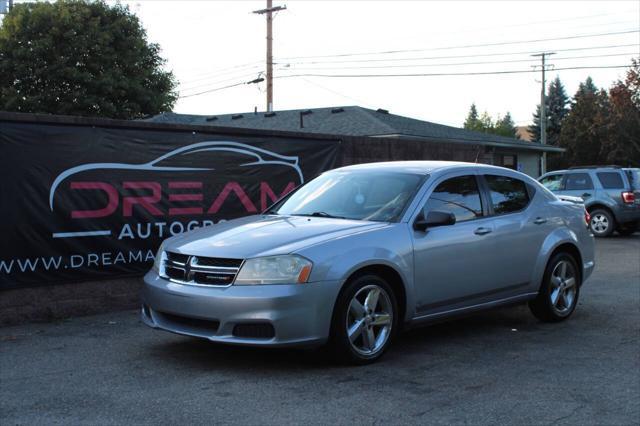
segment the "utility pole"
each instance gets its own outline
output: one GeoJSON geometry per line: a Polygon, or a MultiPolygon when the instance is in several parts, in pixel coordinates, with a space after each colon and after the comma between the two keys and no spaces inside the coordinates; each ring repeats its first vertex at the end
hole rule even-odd
{"type": "MultiPolygon", "coordinates": [[[[546,145],[546,75],[546,57],[555,54],[555,52],[542,52],[542,53],[531,55],[537,57],[541,57],[542,65],[541,64],[542,76],[541,100],[540,115],[540,140],[542,145],[546,145]]],[[[543,152],[541,160],[541,174],[546,173],[547,157],[546,152],[543,152]]]]}
{"type": "Polygon", "coordinates": [[[272,40],[273,42],[272,32],[273,12],[277,12],[282,10],[286,10],[286,6],[279,6],[273,7],[272,0],[267,0],[267,5],[266,9],[254,11],[255,14],[266,14],[267,31],[266,42],[267,40],[266,59],[266,69],[267,91],[267,112],[273,111],[273,63],[272,40]]]}

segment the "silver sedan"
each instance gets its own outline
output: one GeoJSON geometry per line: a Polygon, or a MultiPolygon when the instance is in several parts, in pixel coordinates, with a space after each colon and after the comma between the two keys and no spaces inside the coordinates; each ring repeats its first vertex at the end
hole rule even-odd
{"type": "Polygon", "coordinates": [[[352,363],[366,363],[378,359],[390,345],[395,335],[402,329],[502,305],[528,303],[534,315],[542,321],[561,321],[569,317],[576,307],[581,286],[594,269],[594,241],[587,227],[588,218],[583,205],[561,200],[528,176],[505,168],[466,163],[425,161],[378,163],[345,167],[327,172],[289,194],[260,215],[246,217],[195,230],[166,240],[158,251],[153,269],[144,277],[142,319],[150,327],[224,343],[260,346],[299,346],[327,344],[337,356],[352,363]]]}

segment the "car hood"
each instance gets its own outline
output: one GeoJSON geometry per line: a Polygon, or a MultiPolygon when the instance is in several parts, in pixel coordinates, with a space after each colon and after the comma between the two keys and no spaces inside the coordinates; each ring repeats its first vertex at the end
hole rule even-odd
{"type": "Polygon", "coordinates": [[[199,256],[227,258],[248,258],[291,253],[311,245],[365,231],[390,226],[386,223],[315,217],[289,216],[273,216],[251,216],[233,220],[205,227],[170,238],[165,243],[165,249],[173,252],[199,256]]]}

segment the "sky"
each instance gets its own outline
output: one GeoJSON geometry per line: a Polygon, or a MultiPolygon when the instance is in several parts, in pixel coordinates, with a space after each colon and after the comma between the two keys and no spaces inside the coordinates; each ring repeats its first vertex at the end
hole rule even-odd
{"type": "MultiPolygon", "coordinates": [[[[517,125],[529,124],[540,97],[540,58],[531,56],[534,52],[552,51],[547,82],[559,75],[570,96],[574,94],[580,82],[591,76],[597,86],[607,88],[626,73],[624,68],[559,70],[565,68],[629,65],[633,57],[640,57],[640,1],[275,1],[274,5],[286,5],[287,9],[277,14],[274,23],[274,110],[348,105],[387,109],[392,113],[455,126],[462,126],[471,104],[495,117],[510,112],[517,125]],[[433,74],[428,76],[372,77],[323,77],[319,75],[433,74]],[[524,73],[477,75],[484,72],[533,71],[524,73]],[[454,73],[467,75],[434,75],[454,73]]],[[[181,97],[174,107],[174,112],[213,115],[266,109],[265,83],[241,84],[261,76],[265,69],[265,17],[250,12],[266,7],[266,1],[142,1],[123,1],[140,19],[151,41],[161,45],[162,55],[180,83],[178,89],[181,97]]]]}

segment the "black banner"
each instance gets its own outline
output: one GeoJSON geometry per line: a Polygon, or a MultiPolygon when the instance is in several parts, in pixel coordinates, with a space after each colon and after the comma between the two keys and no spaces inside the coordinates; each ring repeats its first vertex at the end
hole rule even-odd
{"type": "Polygon", "coordinates": [[[141,274],[150,268],[155,251],[164,238],[198,227],[215,225],[219,221],[258,213],[282,195],[333,166],[337,157],[339,141],[285,137],[232,136],[173,130],[157,130],[11,122],[0,122],[0,236],[0,289],[5,288],[141,274]]]}

